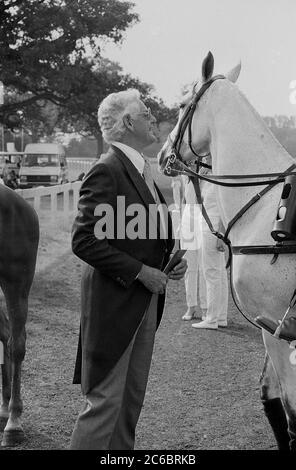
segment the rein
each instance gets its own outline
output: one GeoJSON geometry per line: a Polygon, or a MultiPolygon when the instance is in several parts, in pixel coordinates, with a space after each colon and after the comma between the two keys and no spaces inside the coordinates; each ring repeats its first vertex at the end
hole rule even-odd
{"type": "MultiPolygon", "coordinates": [[[[213,181],[209,178],[202,177],[198,174],[189,177],[194,186],[198,204],[200,205],[202,214],[212,234],[223,241],[227,245],[228,251],[228,259],[226,265],[226,270],[229,266],[230,272],[230,284],[231,294],[236,307],[243,317],[256,328],[261,329],[256,323],[245,314],[241,308],[233,287],[233,278],[232,259],[234,254],[274,254],[274,257],[281,253],[296,253],[296,244],[286,246],[282,245],[250,246],[232,246],[229,236],[230,231],[235,224],[248,210],[254,204],[272,189],[275,185],[285,180],[284,175],[296,174],[291,172],[291,170],[296,168],[296,164],[292,164],[284,173],[276,173],[273,175],[279,175],[277,179],[271,182],[263,189],[249,200],[230,221],[226,229],[225,234],[215,230],[209,217],[203,202],[200,189],[199,179],[205,179],[205,180],[215,184],[221,185],[222,183],[213,181]]],[[[245,183],[244,186],[248,185],[249,186],[254,185],[245,183]]],[[[235,186],[241,186],[239,183],[235,186]]]]}
{"type": "Polygon", "coordinates": [[[194,186],[197,199],[197,203],[201,206],[201,212],[212,234],[223,241],[228,246],[228,259],[226,264],[226,268],[230,267],[230,284],[232,297],[237,308],[244,318],[257,328],[261,329],[258,325],[249,318],[242,310],[236,297],[233,286],[232,261],[233,254],[274,254],[273,263],[276,259],[279,253],[296,253],[296,243],[287,246],[281,245],[242,246],[232,247],[229,237],[229,233],[234,225],[248,210],[253,205],[266,194],[276,185],[285,181],[285,177],[291,175],[296,175],[295,169],[296,164],[292,164],[286,171],[273,173],[238,175],[234,174],[228,175],[215,175],[205,176],[198,173],[199,166],[211,168],[209,165],[203,163],[201,160],[210,154],[202,155],[197,154],[193,148],[192,143],[192,121],[198,102],[205,92],[216,79],[225,79],[224,75],[218,75],[202,85],[184,114],[180,123],[178,131],[171,147],[172,151],[164,166],[162,166],[162,171],[169,176],[185,175],[189,177],[194,186]],[[267,186],[250,199],[229,222],[224,234],[215,230],[205,208],[201,194],[199,180],[206,181],[210,183],[226,187],[233,187],[256,186],[263,185],[267,186]],[[196,163],[197,167],[197,173],[189,168],[182,160],[179,152],[181,147],[184,135],[188,126],[188,144],[192,152],[198,159],[196,163]],[[226,179],[230,180],[245,179],[251,179],[252,181],[233,183],[220,181],[226,179]],[[259,178],[275,178],[270,180],[253,181],[259,178]]]}
{"type": "MultiPolygon", "coordinates": [[[[216,175],[213,174],[209,176],[202,175],[187,167],[185,163],[179,160],[176,154],[172,154],[168,159],[165,165],[162,169],[163,172],[169,176],[186,175],[190,177],[194,177],[217,185],[228,187],[241,187],[248,186],[271,185],[277,184],[284,181],[286,176],[292,175],[296,175],[296,172],[290,171],[296,167],[295,163],[284,172],[279,172],[256,174],[248,174],[244,175],[240,174],[216,175]],[[278,177],[274,180],[252,181],[237,183],[230,183],[218,181],[228,179],[228,180],[247,179],[257,179],[262,177],[267,178],[278,177]]],[[[208,165],[203,164],[202,166],[212,168],[208,165]]],[[[201,165],[199,162],[197,165],[201,165]]]]}

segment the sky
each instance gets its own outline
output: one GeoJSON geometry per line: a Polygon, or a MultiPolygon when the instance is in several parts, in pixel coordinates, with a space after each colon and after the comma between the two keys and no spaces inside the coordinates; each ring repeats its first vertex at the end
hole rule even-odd
{"type": "Polygon", "coordinates": [[[209,50],[213,53],[215,61],[215,73],[225,73],[241,61],[242,69],[237,84],[260,114],[265,115],[283,114],[296,116],[296,0],[130,0],[135,4],[134,11],[140,15],[140,22],[127,30],[121,45],[108,44],[102,54],[110,59],[119,62],[125,72],[154,85],[158,96],[162,98],[168,106],[178,102],[181,88],[199,77],[202,61],[209,50]]]}

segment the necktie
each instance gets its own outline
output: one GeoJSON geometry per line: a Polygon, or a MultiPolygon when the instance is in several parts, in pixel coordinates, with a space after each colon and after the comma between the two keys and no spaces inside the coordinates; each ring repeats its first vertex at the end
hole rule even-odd
{"type": "Polygon", "coordinates": [[[144,169],[143,172],[143,176],[146,183],[158,207],[158,212],[161,220],[160,223],[159,228],[161,236],[162,239],[166,239],[166,225],[164,213],[163,214],[164,209],[160,200],[158,194],[154,185],[154,180],[152,174],[151,166],[149,161],[147,158],[143,157],[145,161],[144,169]]]}
{"type": "Polygon", "coordinates": [[[143,176],[146,183],[154,199],[156,199],[156,193],[154,184],[154,180],[152,174],[151,166],[148,160],[145,157],[145,163],[143,172],[143,176]]]}

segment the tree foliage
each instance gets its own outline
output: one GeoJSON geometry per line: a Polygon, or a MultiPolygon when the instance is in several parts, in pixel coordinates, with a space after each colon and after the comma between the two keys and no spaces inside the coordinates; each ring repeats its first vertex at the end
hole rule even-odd
{"type": "Polygon", "coordinates": [[[125,30],[131,25],[138,20],[137,14],[132,12],[133,4],[127,1],[107,0],[3,0],[0,4],[0,79],[11,93],[11,99],[1,106],[0,121],[10,127],[14,127],[23,116],[22,111],[35,103],[46,100],[60,106],[67,106],[73,98],[83,95],[88,86],[88,82],[92,80],[92,68],[100,59],[100,47],[103,41],[108,39],[116,42],[121,41],[125,30]]]}
{"type": "Polygon", "coordinates": [[[146,105],[150,107],[158,122],[159,121],[172,119],[172,115],[176,116],[155,94],[153,86],[138,79],[132,77],[128,74],[124,74],[119,64],[101,58],[98,64],[93,68],[92,73],[88,78],[87,82],[87,86],[83,93],[73,98],[67,107],[64,107],[61,111],[56,125],[64,132],[80,132],[83,136],[91,135],[96,137],[99,142],[101,135],[97,119],[97,112],[98,106],[105,96],[112,92],[135,88],[139,90],[142,98],[146,105]]]}
{"type": "Polygon", "coordinates": [[[13,0],[4,0],[0,5],[1,22],[0,27],[0,79],[4,84],[6,92],[5,103],[0,110],[0,121],[10,128],[21,127],[35,140],[46,135],[51,135],[56,128],[63,132],[78,132],[85,136],[94,136],[98,142],[98,153],[102,150],[101,134],[97,122],[97,108],[102,99],[109,93],[135,87],[141,92],[141,96],[158,120],[166,120],[175,118],[175,112],[166,107],[162,100],[155,96],[153,86],[123,73],[121,66],[102,57],[101,52],[102,43],[106,40],[121,41],[125,30],[139,19],[132,11],[133,4],[127,1],[109,0],[29,0],[25,1],[13,0]]]}
{"type": "Polygon", "coordinates": [[[296,116],[277,115],[272,116],[268,116],[262,117],[272,132],[279,141],[284,147],[292,156],[296,157],[296,116]]]}

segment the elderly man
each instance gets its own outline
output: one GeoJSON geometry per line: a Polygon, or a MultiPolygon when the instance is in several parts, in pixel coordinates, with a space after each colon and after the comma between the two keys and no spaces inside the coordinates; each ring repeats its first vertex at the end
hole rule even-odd
{"type": "Polygon", "coordinates": [[[177,280],[182,278],[186,270],[186,263],[183,259],[168,276],[162,272],[174,245],[170,218],[162,195],[153,180],[149,163],[142,153],[144,148],[155,141],[155,118],[141,100],[138,90],[129,90],[108,95],[99,106],[98,117],[104,140],[111,146],[109,150],[88,173],[82,183],[77,215],[73,228],[72,246],[74,253],[86,263],[82,279],[82,306],[80,336],[75,370],[74,383],[80,383],[85,397],[85,405],[78,417],[72,436],[71,449],[120,450],[134,448],[135,430],[143,402],[151,362],[155,333],[161,319],[165,298],[165,292],[168,278],[177,280]],[[140,215],[135,224],[131,217],[136,208],[140,215]],[[137,226],[139,231],[138,236],[131,229],[137,226]],[[150,208],[159,207],[154,211],[150,208]]]}

